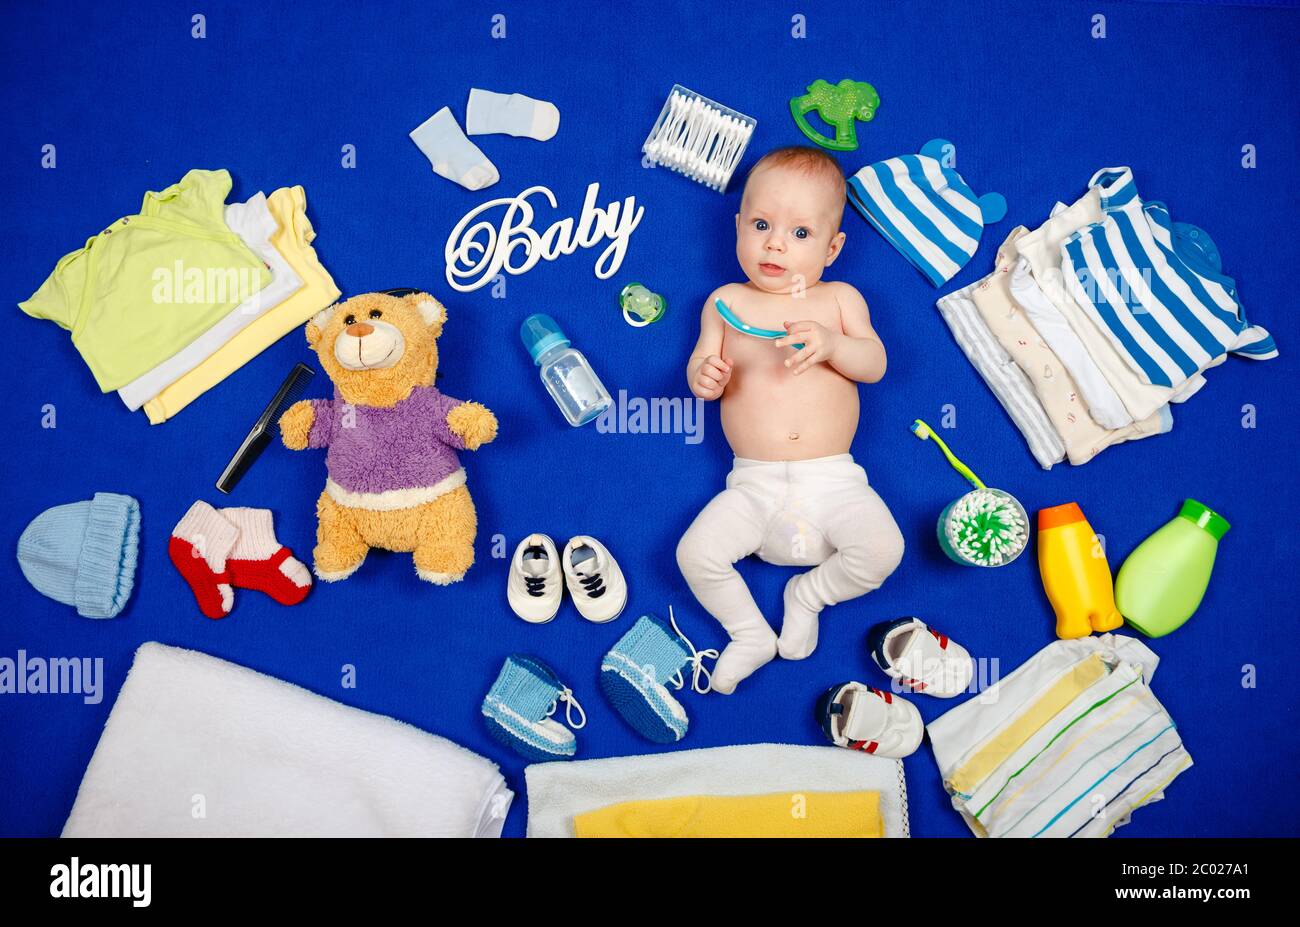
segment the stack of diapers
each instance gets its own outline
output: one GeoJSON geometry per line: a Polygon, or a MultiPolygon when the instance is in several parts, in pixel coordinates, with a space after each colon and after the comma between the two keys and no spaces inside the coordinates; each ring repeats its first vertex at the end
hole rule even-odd
{"type": "Polygon", "coordinates": [[[1054,642],[992,687],[939,717],[927,729],[945,788],[955,808],[978,837],[1103,837],[1129,821],[1133,810],[1163,798],[1165,787],[1193,764],[1170,717],[1148,686],[1159,658],[1137,639],[1108,634],[1097,637],[1054,642]]]}
{"type": "Polygon", "coordinates": [[[293,685],[198,652],[147,642],[138,651],[87,769],[63,832],[64,837],[301,836],[499,836],[513,796],[495,764],[453,743],[393,719],[346,706],[293,685]]]}
{"type": "Polygon", "coordinates": [[[1039,229],[1015,228],[999,250],[992,274],[938,300],[937,307],[961,348],[1022,433],[1035,459],[1045,470],[1064,459],[1080,466],[1111,445],[1164,433],[1173,426],[1170,404],[1185,401],[1204,385],[1204,371],[1223,362],[1229,352],[1257,361],[1277,356],[1277,347],[1266,330],[1247,322],[1233,279],[1223,275],[1219,248],[1202,228],[1173,221],[1164,204],[1140,200],[1129,167],[1098,170],[1084,195],[1069,206],[1059,202],[1039,229]]]}
{"type": "Polygon", "coordinates": [[[525,771],[528,800],[528,837],[909,837],[907,795],[902,762],[829,747],[758,744],[678,751],[655,755],[529,765],[525,771]]]}

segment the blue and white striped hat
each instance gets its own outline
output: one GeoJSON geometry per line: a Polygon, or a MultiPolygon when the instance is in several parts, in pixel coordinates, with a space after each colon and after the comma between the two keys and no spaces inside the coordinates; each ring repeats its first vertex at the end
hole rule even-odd
{"type": "Polygon", "coordinates": [[[996,192],[977,197],[956,170],[944,165],[952,163],[956,147],[944,139],[934,139],[924,145],[919,154],[892,158],[864,167],[848,180],[848,199],[871,224],[938,288],[958,273],[976,251],[984,225],[999,221],[1006,215],[1006,200],[996,192]]]}

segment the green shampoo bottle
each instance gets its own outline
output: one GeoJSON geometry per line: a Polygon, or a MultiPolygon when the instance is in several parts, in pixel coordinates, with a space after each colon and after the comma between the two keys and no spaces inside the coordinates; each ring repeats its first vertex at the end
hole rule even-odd
{"type": "Polygon", "coordinates": [[[1226,519],[1198,501],[1186,498],[1178,515],[1142,542],[1124,562],[1116,578],[1115,596],[1117,607],[1129,625],[1151,638],[1161,637],[1179,628],[1198,608],[1209,582],[1219,542],[1230,526],[1226,519]]]}

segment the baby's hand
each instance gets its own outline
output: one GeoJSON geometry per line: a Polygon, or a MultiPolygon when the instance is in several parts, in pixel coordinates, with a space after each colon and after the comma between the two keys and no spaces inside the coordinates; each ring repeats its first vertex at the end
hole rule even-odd
{"type": "Polygon", "coordinates": [[[835,345],[841,336],[816,321],[801,321],[783,323],[788,335],[773,342],[778,348],[790,345],[802,344],[803,348],[785,360],[786,368],[794,367],[793,374],[797,376],[813,364],[831,360],[835,345]]]}
{"type": "Polygon", "coordinates": [[[731,377],[733,367],[732,362],[717,355],[709,355],[701,365],[691,386],[696,395],[701,399],[712,400],[719,398],[722,394],[731,377]]]}

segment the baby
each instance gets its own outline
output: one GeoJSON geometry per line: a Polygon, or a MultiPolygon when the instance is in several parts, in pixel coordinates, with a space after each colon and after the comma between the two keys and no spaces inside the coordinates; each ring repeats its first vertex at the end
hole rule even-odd
{"type": "Polygon", "coordinates": [[[726,284],[710,294],[702,311],[700,335],[686,371],[691,391],[703,400],[721,399],[721,423],[736,458],[724,488],[698,515],[676,548],[679,566],[697,600],[722,624],[731,639],[713,671],[713,690],[725,693],[778,654],[787,659],[804,659],[816,648],[820,610],[878,588],[900,563],[905,543],[890,513],[848,452],[859,421],[858,383],[876,383],[886,372],[886,352],[871,324],[866,303],[854,286],[820,279],[841,251],[846,235],[839,228],[845,201],[845,178],[836,160],[816,148],[790,147],[769,152],[750,170],[736,220],[736,256],[749,282],[726,284]],[[779,638],[768,624],[733,564],[754,552],[767,563],[813,567],[791,578],[784,590],[784,614],[779,638]],[[785,331],[784,338],[769,340],[727,328],[715,307],[718,298],[748,326],[785,331]]]}

